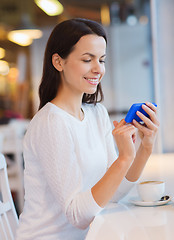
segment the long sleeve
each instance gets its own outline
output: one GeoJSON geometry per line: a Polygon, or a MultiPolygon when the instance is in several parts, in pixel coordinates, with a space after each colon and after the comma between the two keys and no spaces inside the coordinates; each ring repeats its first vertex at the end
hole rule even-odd
{"type": "MultiPolygon", "coordinates": [[[[105,117],[105,122],[106,136],[105,134],[107,148],[108,158],[108,168],[111,166],[114,161],[118,158],[116,150],[116,146],[115,146],[112,134],[112,128],[111,123],[109,117],[105,108],[103,108],[103,112],[104,110],[105,112],[106,119],[105,117]]],[[[129,181],[124,177],[120,185],[114,195],[112,199],[111,198],[111,202],[117,202],[127,195],[131,189],[135,186],[135,182],[131,182],[129,181]]]]}
{"type": "Polygon", "coordinates": [[[91,193],[91,190],[82,191],[83,185],[82,173],[78,163],[78,157],[76,153],[74,148],[75,144],[70,131],[64,121],[60,118],[54,114],[49,116],[46,123],[44,122],[42,126],[35,131],[33,127],[34,134],[34,138],[32,144],[34,151],[38,156],[41,168],[43,169],[44,176],[56,200],[57,204],[61,206],[61,208],[71,224],[79,228],[86,228],[90,223],[93,219],[96,214],[101,211],[102,208],[99,207],[94,200],[91,193]]]}
{"type": "MultiPolygon", "coordinates": [[[[102,178],[113,161],[117,160],[117,155],[115,150],[109,118],[106,110],[101,104],[93,105],[88,104],[83,106],[85,117],[82,122],[78,120],[66,112],[52,104],[48,103],[35,115],[30,124],[24,139],[24,157],[25,169],[24,174],[25,196],[24,212],[20,215],[20,222],[16,239],[28,240],[32,239],[55,240],[61,239],[74,240],[79,240],[84,239],[89,226],[93,219],[102,209],[95,201],[91,192],[91,188],[102,178]]],[[[116,192],[116,196],[120,197],[128,190],[120,186],[121,190],[116,192]]]]}

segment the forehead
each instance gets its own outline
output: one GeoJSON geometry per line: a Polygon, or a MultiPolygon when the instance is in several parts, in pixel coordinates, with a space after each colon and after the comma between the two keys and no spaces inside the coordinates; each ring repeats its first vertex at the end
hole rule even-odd
{"type": "Polygon", "coordinates": [[[106,42],[104,38],[100,36],[92,34],[91,34],[81,37],[80,39],[76,44],[72,53],[74,52],[74,54],[77,53],[77,54],[92,53],[96,55],[104,55],[106,51],[106,42]]]}

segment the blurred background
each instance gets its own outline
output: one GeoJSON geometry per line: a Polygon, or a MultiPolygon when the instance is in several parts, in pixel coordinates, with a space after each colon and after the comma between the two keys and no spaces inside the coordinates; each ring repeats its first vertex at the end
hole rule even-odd
{"type": "Polygon", "coordinates": [[[30,120],[37,111],[39,105],[38,88],[42,74],[43,57],[46,43],[51,32],[55,25],[60,22],[67,19],[76,17],[92,19],[103,24],[108,36],[107,58],[106,65],[106,74],[102,82],[105,96],[104,104],[107,108],[110,114],[111,120],[119,120],[125,116],[130,106],[136,102],[145,102],[147,101],[156,102],[158,106],[158,113],[161,125],[154,151],[156,153],[163,153],[174,152],[174,109],[173,105],[174,101],[174,82],[173,78],[174,74],[174,29],[173,25],[174,21],[174,0],[76,0],[0,0],[0,138],[0,151],[10,157],[17,152],[21,154],[20,149],[5,150],[5,127],[9,129],[12,126],[16,135],[16,140],[22,139],[24,133],[30,120]]]}
{"type": "Polygon", "coordinates": [[[107,53],[106,73],[103,83],[103,87],[105,95],[105,99],[104,103],[108,110],[112,119],[120,119],[124,117],[129,108],[132,103],[150,101],[158,103],[161,126],[156,148],[156,152],[170,152],[174,150],[174,131],[173,122],[174,112],[172,104],[173,100],[173,87],[174,83],[173,79],[174,49],[173,43],[174,33],[173,23],[174,19],[173,13],[174,7],[174,2],[171,0],[110,0],[63,0],[59,1],[55,0],[0,0],[0,119],[2,123],[10,118],[24,118],[31,119],[36,112],[38,108],[39,101],[38,96],[38,86],[40,82],[42,71],[43,56],[46,43],[50,33],[55,25],[63,20],[76,17],[87,18],[100,22],[104,25],[109,39],[107,53]],[[27,30],[29,31],[17,32],[13,30],[27,30]]]}

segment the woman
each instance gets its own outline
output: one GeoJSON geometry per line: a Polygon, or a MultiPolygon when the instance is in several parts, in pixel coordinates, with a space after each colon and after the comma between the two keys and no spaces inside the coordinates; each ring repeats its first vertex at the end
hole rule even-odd
{"type": "Polygon", "coordinates": [[[25,176],[25,203],[23,212],[20,217],[20,223],[15,240],[55,240],[62,239],[80,240],[84,239],[90,224],[94,218],[110,200],[117,201],[126,194],[138,179],[146,162],[152,151],[156,133],[159,125],[156,114],[156,108],[150,103],[143,105],[143,109],[149,114],[150,120],[141,113],[137,113],[144,122],[144,126],[135,121],[131,124],[126,124],[123,118],[120,123],[114,122],[115,127],[112,133],[109,117],[103,105],[99,103],[103,98],[100,82],[105,72],[106,45],[107,41],[105,33],[101,25],[93,21],[82,19],[71,19],[57,25],[51,34],[46,47],[42,79],[39,90],[40,98],[40,109],[32,120],[25,137],[24,144],[25,176]],[[141,143],[137,153],[134,146],[136,127],[141,134],[141,143]],[[118,157],[115,151],[113,135],[119,151],[118,157]]]}

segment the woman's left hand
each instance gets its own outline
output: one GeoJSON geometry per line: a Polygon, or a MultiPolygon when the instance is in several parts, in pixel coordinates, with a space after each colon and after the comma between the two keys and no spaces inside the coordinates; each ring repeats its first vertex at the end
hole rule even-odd
{"type": "Polygon", "coordinates": [[[141,112],[137,111],[137,114],[144,123],[145,124],[141,124],[139,123],[135,120],[133,120],[133,125],[138,128],[139,132],[143,147],[149,152],[152,152],[153,147],[158,130],[159,126],[159,121],[157,117],[157,107],[155,107],[152,103],[146,102],[146,104],[143,104],[142,107],[144,111],[148,114],[150,118],[147,117],[143,114],[141,112]]]}

